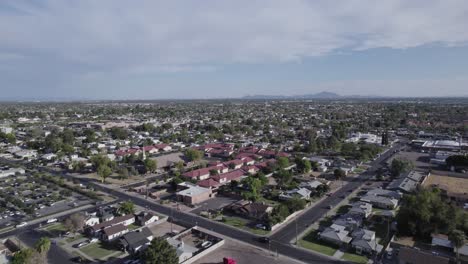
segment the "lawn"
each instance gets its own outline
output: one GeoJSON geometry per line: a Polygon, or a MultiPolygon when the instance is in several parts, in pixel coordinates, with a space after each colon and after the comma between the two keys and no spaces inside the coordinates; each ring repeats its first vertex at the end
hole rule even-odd
{"type": "Polygon", "coordinates": [[[64,225],[60,223],[55,223],[57,224],[53,224],[48,226],[43,229],[50,232],[63,232],[67,230],[64,225]]]}
{"type": "Polygon", "coordinates": [[[249,222],[248,220],[242,218],[230,216],[223,215],[222,218],[223,219],[221,222],[234,227],[239,228],[252,233],[259,235],[266,235],[270,232],[269,231],[255,228],[251,228],[248,226],[249,222]]]}
{"type": "Polygon", "coordinates": [[[59,236],[63,233],[67,231],[66,227],[61,223],[57,223],[45,227],[43,230],[49,232],[51,236],[55,237],[59,236]]]}
{"type": "Polygon", "coordinates": [[[336,246],[328,245],[325,244],[321,242],[317,239],[317,235],[318,231],[317,230],[313,230],[305,236],[299,241],[299,246],[311,250],[327,255],[331,256],[335,253],[338,248],[336,246]]]}
{"type": "Polygon", "coordinates": [[[368,258],[367,257],[354,254],[348,253],[344,253],[344,255],[342,257],[343,260],[349,261],[354,263],[365,264],[368,262],[368,258]]]}
{"type": "Polygon", "coordinates": [[[93,243],[80,249],[80,251],[81,251],[87,255],[95,259],[103,260],[104,259],[108,256],[115,253],[116,251],[117,250],[107,248],[102,244],[99,242],[97,243],[93,243]]]}
{"type": "Polygon", "coordinates": [[[66,242],[70,243],[76,241],[85,237],[86,236],[81,235],[83,234],[79,234],[77,235],[72,237],[68,237],[66,240],[66,242]]]}
{"type": "Polygon", "coordinates": [[[279,202],[274,200],[268,199],[264,197],[261,197],[258,202],[264,202],[269,205],[274,206],[278,205],[279,203],[279,202]]]}
{"type": "Polygon", "coordinates": [[[139,226],[134,224],[130,224],[128,227],[129,230],[132,231],[137,229],[141,227],[139,226]]]}
{"type": "Polygon", "coordinates": [[[300,246],[307,249],[321,253],[329,256],[333,256],[337,249],[327,246],[313,242],[308,241],[301,239],[299,242],[299,246],[300,246]]]}

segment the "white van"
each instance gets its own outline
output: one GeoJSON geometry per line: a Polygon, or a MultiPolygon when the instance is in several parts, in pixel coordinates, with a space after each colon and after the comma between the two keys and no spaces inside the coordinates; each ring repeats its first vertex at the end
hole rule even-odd
{"type": "Polygon", "coordinates": [[[58,221],[58,219],[56,218],[50,218],[52,219],[48,219],[47,222],[48,223],[54,223],[58,221]]]}

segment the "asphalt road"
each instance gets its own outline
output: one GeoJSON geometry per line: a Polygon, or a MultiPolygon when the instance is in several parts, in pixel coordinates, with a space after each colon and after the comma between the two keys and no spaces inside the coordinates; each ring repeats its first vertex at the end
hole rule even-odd
{"type": "MultiPolygon", "coordinates": [[[[131,196],[124,192],[117,191],[105,186],[102,186],[91,180],[86,180],[86,183],[94,186],[95,188],[115,196],[123,200],[131,200],[138,205],[172,217],[172,222],[188,227],[197,225],[204,228],[218,233],[271,251],[283,255],[309,263],[344,263],[342,262],[314,252],[295,247],[289,243],[298,234],[306,230],[307,228],[306,224],[311,224],[328,212],[327,205],[337,205],[343,198],[340,196],[347,196],[350,194],[349,190],[354,190],[366,182],[383,163],[394,154],[394,151],[401,148],[402,144],[397,144],[370,164],[369,169],[358,177],[354,179],[342,188],[313,207],[297,218],[297,233],[296,230],[296,221],[292,221],[276,233],[270,237],[270,244],[266,243],[262,243],[258,241],[258,236],[226,225],[212,221],[202,217],[193,214],[177,211],[167,207],[147,201],[143,198],[131,196]]],[[[63,173],[63,176],[72,178],[72,176],[63,173]]]]}
{"type": "Polygon", "coordinates": [[[349,196],[351,192],[355,190],[365,183],[372,175],[373,177],[375,171],[382,166],[385,161],[393,155],[395,150],[399,149],[402,145],[396,145],[390,149],[374,161],[372,161],[368,170],[352,180],[330,196],[318,203],[312,208],[308,210],[286,226],[281,229],[269,238],[273,241],[281,241],[288,242],[296,238],[296,234],[300,234],[306,230],[308,226],[318,220],[329,211],[328,206],[334,207],[336,205],[342,200],[349,196]]]}
{"type": "MultiPolygon", "coordinates": [[[[11,236],[16,236],[23,242],[28,246],[31,247],[44,235],[41,231],[37,230],[45,221],[37,223],[28,225],[20,228],[16,228],[10,231],[6,232],[0,234],[0,240],[11,236]]],[[[60,264],[75,263],[71,261],[72,256],[58,246],[53,243],[48,253],[48,263],[55,264],[60,264]]],[[[115,203],[116,201],[103,204],[93,207],[81,210],[84,211],[95,211],[99,207],[104,206],[115,203]]],[[[70,215],[77,212],[76,211],[64,214],[56,218],[60,221],[64,219],[70,215]]]]}
{"type": "MultiPolygon", "coordinates": [[[[171,222],[188,227],[193,226],[199,226],[231,238],[239,240],[271,251],[272,252],[287,256],[308,263],[343,263],[343,261],[336,260],[324,255],[296,247],[289,242],[299,234],[307,229],[307,224],[311,224],[328,212],[327,205],[336,205],[342,200],[341,196],[349,196],[349,190],[353,190],[364,184],[383,163],[394,154],[394,150],[401,149],[402,143],[397,144],[370,164],[370,168],[364,173],[350,182],[332,195],[323,200],[313,207],[309,209],[294,221],[290,222],[280,230],[270,237],[270,243],[262,243],[258,241],[258,236],[247,232],[188,213],[177,211],[167,207],[147,201],[143,198],[131,196],[124,192],[117,191],[108,187],[99,185],[94,181],[86,179],[79,179],[84,183],[93,185],[96,189],[113,195],[123,200],[130,200],[138,205],[172,217],[171,222]]],[[[42,170],[46,170],[51,173],[61,175],[68,178],[77,179],[65,173],[61,173],[43,168],[42,170]]]]}

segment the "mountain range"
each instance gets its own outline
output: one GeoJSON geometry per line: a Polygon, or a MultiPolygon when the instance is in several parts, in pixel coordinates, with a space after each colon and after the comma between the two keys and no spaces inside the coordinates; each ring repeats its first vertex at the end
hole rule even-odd
{"type": "Polygon", "coordinates": [[[318,93],[313,94],[295,95],[288,96],[284,95],[250,95],[242,97],[241,99],[329,99],[342,98],[342,96],[336,93],[323,91],[318,93]]]}

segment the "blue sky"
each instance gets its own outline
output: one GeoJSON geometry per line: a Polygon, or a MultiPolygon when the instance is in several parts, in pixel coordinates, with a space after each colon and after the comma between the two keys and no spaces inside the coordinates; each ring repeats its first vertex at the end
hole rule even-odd
{"type": "Polygon", "coordinates": [[[0,99],[110,99],[225,98],[256,94],[283,95],[305,94],[326,91],[347,95],[423,96],[468,96],[468,15],[468,2],[464,0],[381,0],[312,1],[300,0],[200,1],[104,0],[100,1],[86,0],[75,1],[57,0],[30,1],[16,0],[2,0],[0,6],[0,99]]]}

